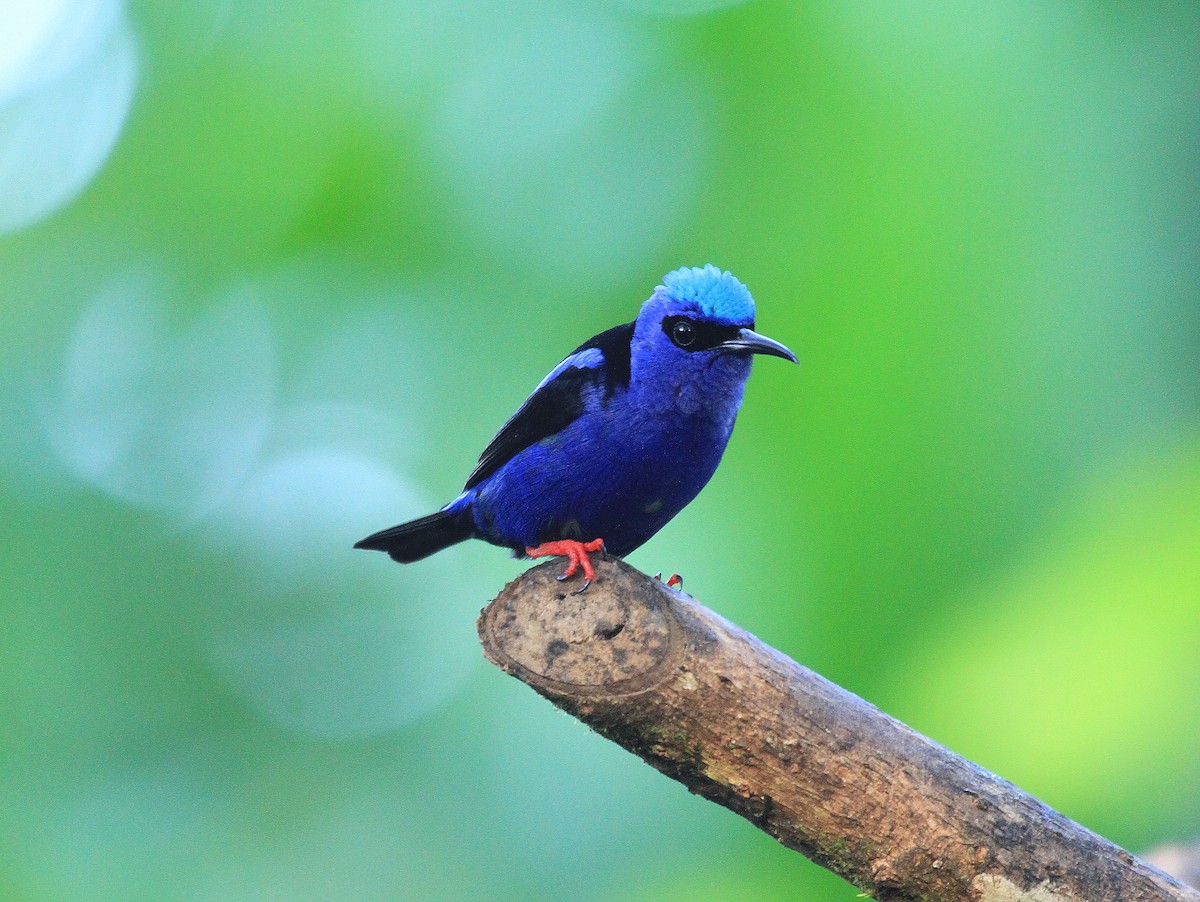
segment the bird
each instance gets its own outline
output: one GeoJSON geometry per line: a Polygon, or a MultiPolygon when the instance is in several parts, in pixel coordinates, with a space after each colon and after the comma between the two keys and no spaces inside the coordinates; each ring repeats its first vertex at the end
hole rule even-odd
{"type": "Polygon", "coordinates": [[[755,354],[774,356],[797,363],[797,356],[783,344],[755,331],[755,303],[747,287],[729,272],[711,265],[682,268],[666,274],[632,322],[608,329],[580,345],[551,370],[484,449],[458,497],[434,513],[377,532],[357,542],[354,548],[383,551],[399,563],[412,563],[472,537],[512,550],[514,557],[566,556],[568,564],[558,579],[568,579],[583,569],[582,593],[596,577],[590,555],[597,552],[621,558],[646,542],[697,496],[715,472],[732,433],[755,354]]]}

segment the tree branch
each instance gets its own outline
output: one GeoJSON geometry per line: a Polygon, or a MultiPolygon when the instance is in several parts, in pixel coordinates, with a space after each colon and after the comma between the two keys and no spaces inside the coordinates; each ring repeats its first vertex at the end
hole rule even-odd
{"type": "Polygon", "coordinates": [[[1070,902],[1200,902],[1200,894],[1059,814],[1012,785],[953,753],[776,651],[688,598],[619,561],[599,563],[597,581],[580,596],[554,579],[563,563],[555,561],[534,568],[510,584],[483,610],[478,626],[486,657],[557,705],[695,792],[738,813],[783,843],[843,877],[878,900],[945,900],[1070,902]]]}

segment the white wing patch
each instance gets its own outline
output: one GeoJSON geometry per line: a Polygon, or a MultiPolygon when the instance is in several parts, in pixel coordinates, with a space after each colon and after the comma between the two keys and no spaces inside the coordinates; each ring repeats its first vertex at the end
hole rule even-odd
{"type": "Polygon", "coordinates": [[[544,387],[568,369],[572,368],[585,369],[597,369],[603,366],[605,360],[603,352],[598,348],[585,349],[569,356],[557,365],[538,385],[536,390],[544,387]]]}

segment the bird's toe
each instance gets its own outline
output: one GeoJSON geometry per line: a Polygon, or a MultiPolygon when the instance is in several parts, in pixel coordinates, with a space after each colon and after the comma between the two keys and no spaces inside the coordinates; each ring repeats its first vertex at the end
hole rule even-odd
{"type": "Polygon", "coordinates": [[[548,542],[525,549],[526,555],[531,558],[554,555],[567,556],[568,562],[565,571],[555,578],[561,581],[570,578],[581,568],[588,584],[595,579],[595,573],[589,556],[591,552],[600,551],[604,548],[604,541],[599,538],[587,543],[571,540],[564,540],[548,542]]]}

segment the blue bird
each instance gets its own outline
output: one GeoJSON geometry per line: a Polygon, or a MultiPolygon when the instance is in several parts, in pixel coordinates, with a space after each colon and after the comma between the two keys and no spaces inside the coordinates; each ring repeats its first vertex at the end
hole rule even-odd
{"type": "Polygon", "coordinates": [[[666,275],[633,322],[611,328],[579,346],[546,376],[482,453],[461,494],[438,512],[376,533],[358,542],[354,547],[387,552],[396,562],[411,563],[471,537],[512,549],[515,557],[563,555],[570,560],[561,580],[583,568],[585,590],[595,576],[589,553],[600,551],[623,557],[653,536],[697,495],[715,472],[731,434],[755,353],[797,360],[787,346],[755,332],[755,304],[748,289],[730,273],[709,265],[702,268],[682,268],[666,275]]]}

